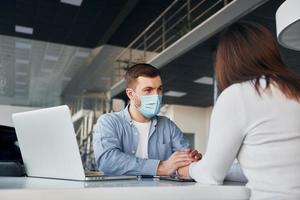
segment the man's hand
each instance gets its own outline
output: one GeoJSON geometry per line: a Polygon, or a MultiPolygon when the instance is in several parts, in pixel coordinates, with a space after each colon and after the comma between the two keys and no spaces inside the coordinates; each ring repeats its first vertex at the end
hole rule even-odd
{"type": "Polygon", "coordinates": [[[157,175],[170,175],[174,173],[179,168],[187,166],[191,163],[195,161],[197,161],[201,159],[202,155],[197,152],[199,151],[190,149],[186,149],[182,151],[178,151],[172,154],[168,160],[162,161],[159,164],[157,171],[157,175]]]}

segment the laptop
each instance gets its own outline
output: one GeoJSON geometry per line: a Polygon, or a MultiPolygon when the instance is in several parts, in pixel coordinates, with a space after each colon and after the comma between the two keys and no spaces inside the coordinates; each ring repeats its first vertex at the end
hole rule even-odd
{"type": "Polygon", "coordinates": [[[84,170],[77,142],[69,108],[65,105],[61,106],[25,112],[13,114],[12,116],[15,127],[19,145],[24,163],[25,169],[28,176],[32,177],[36,177],[60,179],[84,181],[95,180],[111,180],[136,179],[136,176],[108,176],[101,172],[94,172],[86,174],[84,170]]]}

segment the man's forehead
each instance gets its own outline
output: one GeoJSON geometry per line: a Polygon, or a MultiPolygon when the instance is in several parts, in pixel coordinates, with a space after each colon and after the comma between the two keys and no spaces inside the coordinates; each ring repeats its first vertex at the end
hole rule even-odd
{"type": "Polygon", "coordinates": [[[161,78],[159,76],[153,77],[149,77],[139,76],[137,79],[137,83],[140,84],[148,84],[146,83],[151,84],[161,84],[161,78]]]}
{"type": "Polygon", "coordinates": [[[163,84],[162,83],[160,76],[154,77],[145,77],[142,76],[138,77],[136,81],[137,85],[137,86],[144,87],[159,87],[163,84]]]}

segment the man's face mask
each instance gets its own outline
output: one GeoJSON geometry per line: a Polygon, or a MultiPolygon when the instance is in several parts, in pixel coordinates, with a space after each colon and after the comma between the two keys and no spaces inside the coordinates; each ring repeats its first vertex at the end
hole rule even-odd
{"type": "Polygon", "coordinates": [[[162,104],[162,96],[160,95],[151,95],[139,96],[136,94],[140,99],[140,105],[138,108],[139,112],[145,117],[147,118],[151,118],[157,115],[160,111],[162,104]]]}

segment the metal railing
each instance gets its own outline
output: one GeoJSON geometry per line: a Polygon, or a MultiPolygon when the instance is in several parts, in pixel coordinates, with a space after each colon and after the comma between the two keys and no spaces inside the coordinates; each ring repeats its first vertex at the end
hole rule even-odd
{"type": "Polygon", "coordinates": [[[136,63],[146,62],[167,48],[180,38],[189,32],[198,25],[206,20],[233,0],[175,0],[141,33],[114,59],[118,62],[117,67],[114,72],[114,84],[120,81],[123,77],[127,69],[136,63]]]}
{"type": "Polygon", "coordinates": [[[81,110],[89,110],[105,112],[110,112],[110,103],[111,101],[109,92],[98,92],[96,93],[88,93],[76,96],[77,95],[70,95],[62,97],[63,99],[64,104],[68,105],[71,111],[72,115],[76,113],[81,110]]]}
{"type": "Polygon", "coordinates": [[[92,144],[94,128],[94,125],[96,121],[95,116],[95,112],[93,111],[85,111],[87,112],[82,112],[82,116],[74,122],[75,128],[76,126],[76,131],[75,131],[78,144],[84,168],[89,170],[93,170],[96,168],[93,153],[93,148],[92,144]]]}
{"type": "Polygon", "coordinates": [[[93,144],[93,136],[94,130],[98,117],[102,114],[110,111],[110,100],[107,94],[103,93],[95,94],[90,94],[79,96],[69,96],[68,99],[65,99],[65,103],[69,106],[71,110],[72,120],[73,122],[77,140],[83,165],[86,170],[96,170],[96,165],[94,157],[93,144]]]}

